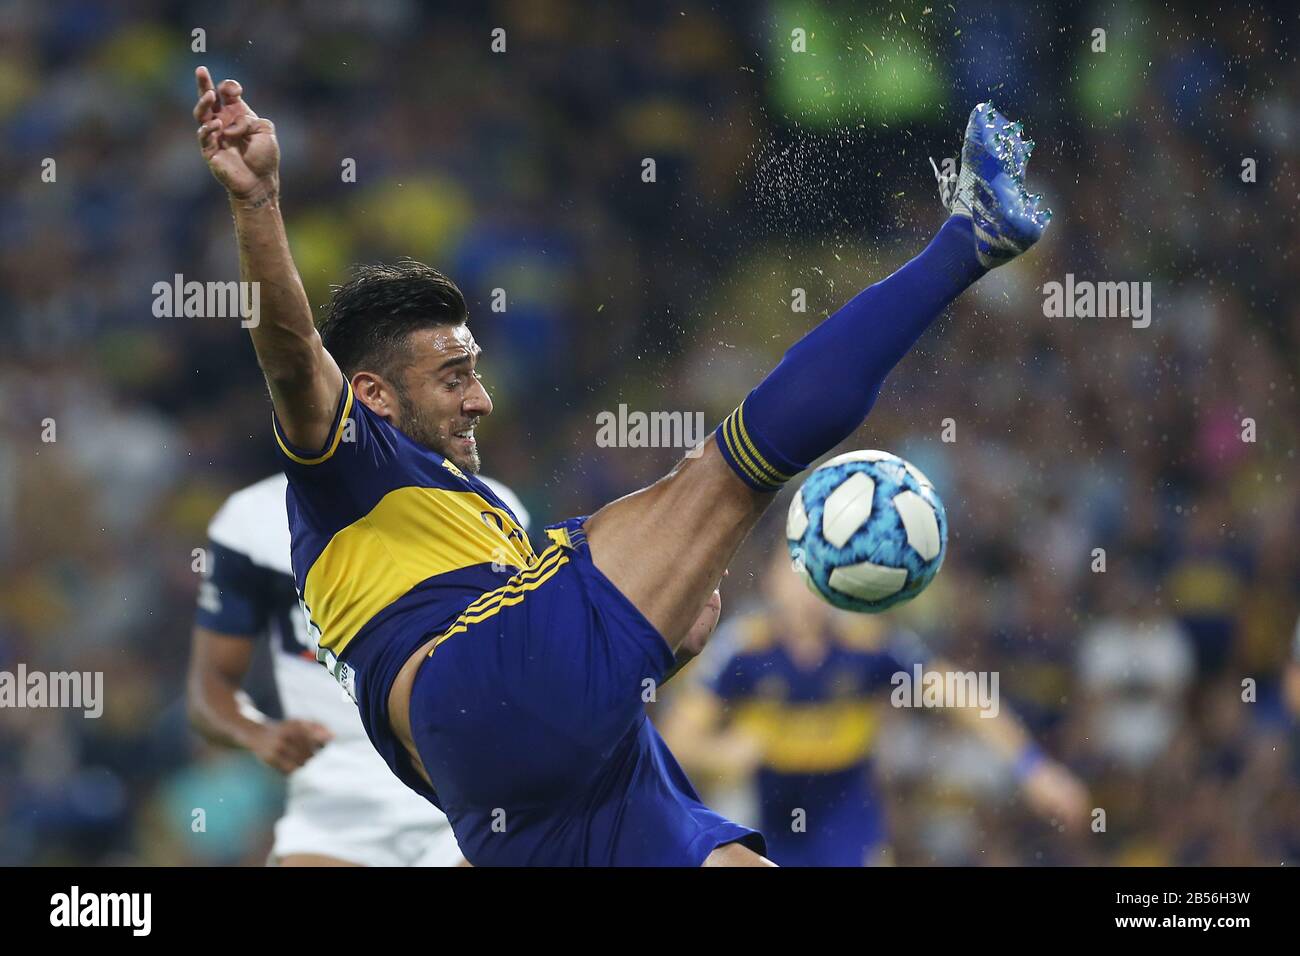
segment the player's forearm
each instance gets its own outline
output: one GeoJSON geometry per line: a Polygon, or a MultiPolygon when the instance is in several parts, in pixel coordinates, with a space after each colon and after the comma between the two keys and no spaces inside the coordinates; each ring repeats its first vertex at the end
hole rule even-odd
{"type": "Polygon", "coordinates": [[[320,361],[321,344],[313,320],[310,304],[293,260],[279,206],[278,185],[269,183],[248,197],[230,197],[239,252],[241,277],[246,283],[257,283],[259,312],[250,330],[259,361],[269,381],[291,383],[295,380],[310,380],[320,361]]]}
{"type": "MultiPolygon", "coordinates": [[[[998,707],[991,716],[987,708],[972,703],[968,706],[946,708],[947,712],[953,720],[959,723],[1005,759],[1012,760],[1031,743],[1028,733],[1021,722],[1010,710],[998,707]]],[[[929,662],[928,667],[935,672],[951,673],[960,670],[951,661],[937,656],[929,662]]]]}
{"type": "Polygon", "coordinates": [[[293,260],[280,211],[277,186],[269,184],[247,196],[231,196],[241,264],[241,275],[245,282],[258,282],[260,314],[249,330],[280,421],[288,440],[301,447],[315,449],[325,444],[344,383],[342,373],[324,348],[312,317],[310,305],[293,260]]]}
{"type": "Polygon", "coordinates": [[[209,742],[226,746],[252,749],[252,742],[257,733],[263,729],[266,719],[249,701],[241,701],[238,687],[218,675],[191,674],[187,695],[187,716],[192,727],[209,742]]]}
{"type": "Polygon", "coordinates": [[[1012,760],[1030,744],[1029,735],[1017,717],[1008,711],[1004,711],[993,717],[984,716],[985,711],[978,707],[961,707],[952,709],[954,717],[1005,759],[1012,760]]]}

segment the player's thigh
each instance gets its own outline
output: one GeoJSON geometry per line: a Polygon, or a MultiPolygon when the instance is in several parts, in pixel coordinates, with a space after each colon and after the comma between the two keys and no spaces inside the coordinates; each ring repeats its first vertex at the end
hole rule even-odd
{"type": "Polygon", "coordinates": [[[738,843],[729,843],[715,848],[705,860],[702,866],[707,867],[775,867],[776,864],[752,850],[738,843]]]}
{"type": "Polygon", "coordinates": [[[604,506],[587,521],[585,531],[594,564],[636,607],[676,650],[742,541],[775,496],[753,491],[734,474],[709,436],[699,456],[685,457],[669,475],[647,488],[604,506]]]}

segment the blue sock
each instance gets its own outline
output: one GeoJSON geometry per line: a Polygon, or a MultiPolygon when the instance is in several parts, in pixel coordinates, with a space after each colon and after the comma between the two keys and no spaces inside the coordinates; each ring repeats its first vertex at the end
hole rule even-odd
{"type": "Polygon", "coordinates": [[[970,219],[951,216],[924,251],[887,278],[867,288],[793,345],[778,364],[716,431],[718,446],[730,466],[749,486],[761,491],[774,491],[856,430],[870,411],[884,379],[935,318],[957,296],[987,271],[978,263],[970,219]]]}

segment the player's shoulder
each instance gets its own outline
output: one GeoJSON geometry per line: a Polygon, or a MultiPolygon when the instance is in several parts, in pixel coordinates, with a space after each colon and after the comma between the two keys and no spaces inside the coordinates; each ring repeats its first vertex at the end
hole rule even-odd
{"type": "Polygon", "coordinates": [[[215,514],[208,527],[208,536],[214,543],[248,556],[254,563],[278,570],[288,569],[290,540],[286,504],[287,477],[282,473],[277,473],[231,494],[215,514]]]}

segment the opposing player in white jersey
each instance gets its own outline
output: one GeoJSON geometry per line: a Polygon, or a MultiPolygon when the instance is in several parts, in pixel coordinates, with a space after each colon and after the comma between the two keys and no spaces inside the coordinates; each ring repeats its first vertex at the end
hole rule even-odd
{"type": "MultiPolygon", "coordinates": [[[[286,809],[276,826],[272,860],[280,865],[464,866],[464,861],[446,816],[396,778],[367,740],[356,706],[317,662],[292,578],[285,475],[277,474],[232,494],[208,525],[207,572],[200,586],[188,678],[188,709],[192,725],[210,741],[248,749],[267,765],[288,775],[286,809]],[[257,638],[269,638],[274,676],[284,717],[276,722],[257,710],[241,688],[253,658],[257,638]]],[[[483,478],[511,508],[526,530],[529,515],[509,488],[483,478]]]]}

